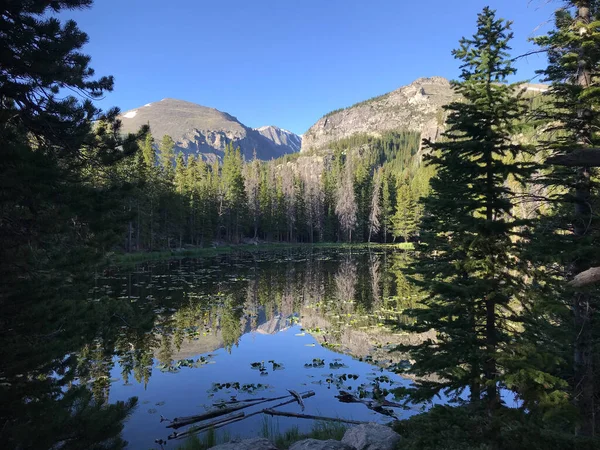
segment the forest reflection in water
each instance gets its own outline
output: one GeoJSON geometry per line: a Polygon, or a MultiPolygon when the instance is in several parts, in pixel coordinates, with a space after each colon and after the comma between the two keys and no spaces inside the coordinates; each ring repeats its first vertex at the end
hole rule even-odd
{"type": "MultiPolygon", "coordinates": [[[[88,293],[88,302],[112,305],[105,313],[111,318],[74,354],[76,363],[64,390],[83,389],[91,393],[95,408],[138,397],[138,404],[124,423],[122,435],[131,448],[150,448],[156,438],[166,438],[168,433],[159,418],[200,414],[213,403],[233,397],[270,396],[285,394],[287,389],[314,390],[317,394],[306,404],[312,414],[350,417],[356,420],[385,420],[390,418],[373,413],[363,405],[340,404],[334,396],[342,389],[361,397],[368,397],[410,382],[393,373],[397,364],[404,364],[403,355],[389,351],[394,345],[427,338],[402,332],[403,310],[414,306],[419,294],[400,272],[408,262],[408,254],[396,251],[304,248],[265,252],[243,253],[196,259],[191,258],[138,264],[127,268],[113,268],[98,276],[88,293]]],[[[234,436],[255,435],[261,419],[233,425],[227,432],[234,436]]],[[[279,425],[283,431],[290,427],[309,428],[310,424],[293,419],[281,418],[279,425]]],[[[406,417],[419,409],[409,411],[395,410],[398,417],[406,417]]],[[[114,420],[123,420],[121,416],[113,414],[114,420]]]]}

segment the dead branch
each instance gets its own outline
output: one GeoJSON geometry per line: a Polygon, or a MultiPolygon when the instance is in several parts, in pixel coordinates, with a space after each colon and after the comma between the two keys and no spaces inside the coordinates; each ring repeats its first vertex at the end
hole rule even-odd
{"type": "Polygon", "coordinates": [[[600,267],[593,267],[576,275],[568,284],[571,287],[579,288],[600,282],[600,267]]]}

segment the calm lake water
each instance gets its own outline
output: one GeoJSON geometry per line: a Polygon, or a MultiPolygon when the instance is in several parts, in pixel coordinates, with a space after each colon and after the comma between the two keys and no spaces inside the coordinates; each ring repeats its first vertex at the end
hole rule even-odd
{"type": "MultiPolygon", "coordinates": [[[[414,305],[418,295],[400,272],[408,257],[400,251],[386,251],[318,249],[296,249],[274,252],[243,253],[198,259],[184,259],[145,263],[125,269],[113,269],[97,280],[89,295],[93,300],[108,296],[122,303],[124,309],[135,309],[136,324],[122,317],[122,331],[109,343],[98,341],[87,346],[81,354],[81,363],[89,366],[89,379],[79,380],[89,384],[97,398],[113,402],[137,396],[140,404],[125,424],[123,435],[131,448],[158,448],[154,439],[166,439],[172,431],[159,419],[201,414],[220,401],[287,395],[287,388],[300,392],[311,390],[317,394],[307,399],[304,413],[385,423],[392,418],[374,412],[361,403],[341,403],[336,397],[341,389],[364,399],[409,382],[392,371],[399,364],[406,364],[401,354],[389,351],[396,344],[423,339],[391,326],[390,322],[400,325],[406,321],[401,311],[414,305]]],[[[259,415],[220,429],[230,437],[259,435],[265,419],[259,415]]],[[[292,426],[307,431],[313,426],[310,420],[279,417],[271,419],[271,425],[283,432],[292,426]]],[[[408,410],[394,409],[396,416],[402,418],[417,413],[421,407],[415,406],[408,410]]],[[[291,404],[280,410],[301,413],[299,404],[291,404]]],[[[174,448],[183,441],[171,441],[168,446],[174,448]]],[[[266,405],[245,410],[250,413],[266,405]]]]}

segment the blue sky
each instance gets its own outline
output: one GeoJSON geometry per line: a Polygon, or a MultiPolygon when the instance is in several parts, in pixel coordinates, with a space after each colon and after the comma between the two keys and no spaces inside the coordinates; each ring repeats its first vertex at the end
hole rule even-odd
{"type": "MultiPolygon", "coordinates": [[[[450,54],[461,36],[474,34],[477,14],[486,4],[497,10],[499,16],[514,21],[513,54],[519,55],[535,48],[526,40],[548,28],[556,2],[548,4],[547,0],[369,0],[170,0],[97,0],[91,9],[63,14],[77,21],[81,29],[89,34],[90,42],[84,50],[92,56],[92,65],[99,75],[110,74],[116,76],[115,90],[99,103],[103,109],[116,105],[124,111],[167,97],[183,99],[228,112],[248,126],[276,125],[300,134],[327,112],[391,91],[420,77],[438,75],[454,79],[458,74],[458,64],[450,54]]],[[[539,55],[518,61],[519,79],[529,79],[545,62],[539,55]]]]}

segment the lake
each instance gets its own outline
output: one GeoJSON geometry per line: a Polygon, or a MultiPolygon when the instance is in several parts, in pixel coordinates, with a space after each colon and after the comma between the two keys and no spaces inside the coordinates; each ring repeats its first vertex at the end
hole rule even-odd
{"type": "MultiPolygon", "coordinates": [[[[89,385],[98,400],[112,402],[138,396],[139,404],[124,426],[123,438],[129,442],[129,448],[158,448],[154,439],[165,439],[172,432],[161,419],[202,414],[219,402],[286,395],[288,389],[299,392],[314,391],[315,395],[305,400],[305,414],[387,423],[391,417],[373,411],[361,403],[342,403],[335,397],[344,390],[359,398],[394,398],[388,391],[411,382],[394,373],[394,369],[406,364],[405,356],[391,351],[397,343],[417,342],[424,336],[412,336],[402,331],[400,326],[408,320],[401,313],[415,304],[418,294],[399,270],[408,262],[407,255],[397,250],[295,248],[265,252],[244,252],[204,258],[188,258],[138,264],[127,268],[111,268],[97,278],[89,293],[90,301],[105,301],[108,296],[117,304],[114,320],[121,323],[119,332],[107,339],[99,338],[85,346],[79,357],[79,364],[88,368],[79,382],[89,385]]],[[[220,429],[229,437],[258,436],[265,423],[264,415],[260,414],[220,429]]],[[[309,432],[312,420],[280,417],[270,419],[270,425],[282,432],[292,427],[309,432]]],[[[403,418],[422,410],[416,405],[408,409],[393,408],[394,416],[403,418]]],[[[290,404],[279,410],[301,413],[299,404],[290,404]]],[[[183,441],[177,440],[168,444],[172,448],[183,441]]],[[[246,411],[251,412],[266,406],[261,405],[246,411]]]]}

